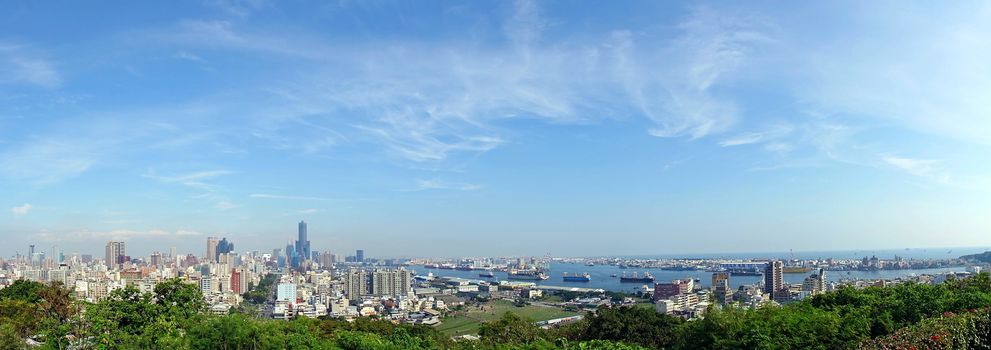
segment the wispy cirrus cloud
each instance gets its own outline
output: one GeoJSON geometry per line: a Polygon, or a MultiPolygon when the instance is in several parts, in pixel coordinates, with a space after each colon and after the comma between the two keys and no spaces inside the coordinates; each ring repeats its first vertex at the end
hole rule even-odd
{"type": "Polygon", "coordinates": [[[515,1],[503,25],[504,46],[486,47],[471,43],[447,42],[375,42],[368,44],[330,44],[310,36],[273,32],[258,32],[235,21],[187,21],[160,37],[188,48],[228,50],[253,55],[268,55],[293,59],[295,68],[309,73],[270,88],[279,107],[259,117],[272,122],[268,130],[254,134],[277,143],[299,139],[283,136],[279,124],[331,120],[333,116],[348,115],[350,120],[322,137],[305,138],[339,144],[342,132],[360,131],[348,141],[378,143],[398,158],[418,163],[448,161],[455,155],[477,155],[503,146],[514,131],[501,128],[501,123],[515,119],[533,119],[551,123],[581,123],[609,118],[643,117],[653,123],[648,132],[654,136],[700,138],[728,131],[737,123],[739,111],[733,100],[710,91],[723,83],[725,77],[745,66],[752,52],[771,41],[770,26],[756,16],[740,16],[704,8],[690,11],[675,37],[663,40],[622,29],[604,32],[581,41],[559,41],[546,39],[543,32],[556,20],[543,17],[538,2],[515,1]]]}
{"type": "Polygon", "coordinates": [[[160,175],[151,170],[142,176],[154,180],[165,183],[177,183],[189,187],[199,189],[209,189],[213,187],[204,181],[222,176],[232,174],[232,171],[216,169],[218,170],[209,170],[168,176],[160,175]]]}
{"type": "Polygon", "coordinates": [[[25,46],[11,43],[7,43],[0,41],[0,84],[22,83],[47,88],[55,88],[60,86],[63,82],[61,76],[52,62],[25,46]]]}
{"type": "Polygon", "coordinates": [[[415,187],[406,191],[442,190],[474,191],[483,189],[484,186],[476,184],[451,182],[435,179],[421,179],[416,181],[416,187],[415,187]]]}
{"type": "Polygon", "coordinates": [[[889,166],[915,176],[927,178],[946,183],[950,182],[950,176],[941,165],[942,161],[930,159],[917,159],[891,155],[882,155],[880,158],[885,164],[889,166]]]}

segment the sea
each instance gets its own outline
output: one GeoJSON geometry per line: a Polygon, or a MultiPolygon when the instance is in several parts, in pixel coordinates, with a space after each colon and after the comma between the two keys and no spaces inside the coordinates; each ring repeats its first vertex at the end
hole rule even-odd
{"type": "MultiPolygon", "coordinates": [[[[537,281],[537,285],[589,288],[628,292],[642,290],[644,283],[621,283],[619,276],[636,272],[641,276],[647,271],[655,278],[655,282],[666,282],[677,279],[696,279],[698,284],[705,288],[709,287],[712,273],[700,270],[686,271],[676,271],[646,268],[632,268],[622,269],[614,265],[602,265],[588,266],[577,263],[552,262],[547,273],[551,278],[543,281],[537,281]],[[581,274],[587,272],[592,277],[590,282],[563,282],[563,274],[581,274]]],[[[820,252],[793,252],[718,254],[665,255],[626,257],[623,258],[712,258],[736,259],[767,258],[788,259],[792,257],[799,259],[859,259],[865,257],[876,256],[881,259],[893,259],[895,255],[909,259],[950,259],[969,254],[979,253],[990,249],[982,248],[941,248],[935,249],[875,250],[820,252]]],[[[950,268],[916,269],[869,271],[826,271],[827,281],[839,281],[843,279],[891,279],[916,275],[928,274],[932,275],[950,272],[963,272],[965,267],[950,267],[950,268]]],[[[435,269],[427,269],[422,266],[411,266],[413,270],[422,275],[432,272],[434,276],[456,277],[472,280],[502,281],[507,279],[507,273],[495,271],[493,279],[479,278],[480,270],[470,271],[435,269]]],[[[732,288],[755,284],[761,280],[762,276],[731,276],[729,281],[732,288]]],[[[811,273],[785,273],[783,277],[788,284],[801,283],[811,273]]]]}

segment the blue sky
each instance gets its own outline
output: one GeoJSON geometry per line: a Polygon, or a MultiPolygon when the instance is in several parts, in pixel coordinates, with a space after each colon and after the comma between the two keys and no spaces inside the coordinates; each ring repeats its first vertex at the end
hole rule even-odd
{"type": "Polygon", "coordinates": [[[363,247],[369,256],[520,254],[590,255],[967,246],[991,246],[991,13],[986,2],[619,2],[365,2],[104,2],[100,3],[6,2],[0,12],[0,206],[0,255],[7,257],[32,245],[99,254],[108,239],[125,239],[133,256],[177,246],[180,252],[203,254],[206,235],[227,236],[241,249],[274,249],[294,237],[297,220],[308,220],[313,249],[344,254],[363,247]]]}

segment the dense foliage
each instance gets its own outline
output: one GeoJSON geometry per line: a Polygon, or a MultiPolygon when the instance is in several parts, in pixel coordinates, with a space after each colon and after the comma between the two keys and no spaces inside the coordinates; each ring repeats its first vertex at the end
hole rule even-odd
{"type": "Polygon", "coordinates": [[[144,293],[132,287],[116,290],[98,303],[89,304],[75,300],[70,290],[59,284],[45,285],[21,280],[0,291],[0,350],[25,348],[25,338],[41,342],[49,349],[488,349],[843,349],[863,347],[869,349],[989,349],[991,278],[987,274],[939,285],[908,284],[860,289],[846,288],[788,305],[747,309],[732,307],[710,309],[702,320],[686,321],[642,307],[603,308],[586,314],[583,320],[554,329],[541,329],[530,320],[508,313],[498,320],[481,325],[478,340],[453,340],[429,326],[402,325],[364,318],[351,322],[334,319],[261,320],[242,314],[207,316],[201,294],[195,286],[174,279],[159,284],[152,292],[144,293]]]}
{"type": "Polygon", "coordinates": [[[275,283],[278,276],[274,274],[268,274],[262,278],[257,286],[255,286],[249,291],[243,294],[244,300],[247,302],[254,304],[262,304],[267,301],[271,294],[271,290],[275,283]]]}

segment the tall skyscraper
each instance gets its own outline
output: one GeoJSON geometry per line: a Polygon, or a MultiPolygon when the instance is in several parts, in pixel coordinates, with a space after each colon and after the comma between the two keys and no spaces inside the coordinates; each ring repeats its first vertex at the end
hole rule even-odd
{"type": "Polygon", "coordinates": [[[299,255],[291,242],[286,246],[286,264],[284,265],[294,268],[299,267],[300,263],[299,255]]]}
{"type": "Polygon", "coordinates": [[[295,245],[296,245],[295,249],[297,254],[299,257],[299,261],[302,262],[306,260],[311,259],[310,248],[310,243],[307,238],[307,225],[304,221],[300,221],[298,225],[298,238],[295,245]]]}
{"type": "Polygon", "coordinates": [[[108,269],[109,270],[119,269],[124,262],[125,256],[125,243],[121,242],[109,241],[106,246],[105,251],[105,263],[108,269]]]}
{"type": "Polygon", "coordinates": [[[29,245],[29,251],[27,256],[29,261],[32,266],[36,265],[37,263],[35,260],[35,245],[29,245]]]}
{"type": "Polygon", "coordinates": [[[174,264],[178,265],[177,262],[177,253],[176,248],[174,245],[170,250],[170,261],[174,264]]]}
{"type": "Polygon", "coordinates": [[[58,245],[56,245],[52,247],[52,256],[53,262],[57,265],[61,263],[62,261],[62,252],[58,245]]]}
{"type": "Polygon", "coordinates": [[[212,257],[216,262],[220,262],[220,255],[225,254],[231,253],[234,249],[234,245],[225,238],[217,243],[214,255],[212,257]]]}
{"type": "Polygon", "coordinates": [[[355,258],[357,263],[358,262],[360,263],[364,262],[364,250],[360,249],[359,248],[356,252],[355,258]]]}
{"type": "Polygon", "coordinates": [[[207,247],[206,258],[216,261],[217,255],[216,250],[217,252],[217,245],[219,244],[219,240],[215,237],[207,237],[207,247]]]}
{"type": "Polygon", "coordinates": [[[780,294],[783,287],[783,263],[778,260],[772,260],[767,263],[764,273],[764,292],[772,295],[772,298],[777,298],[780,294]]]}

